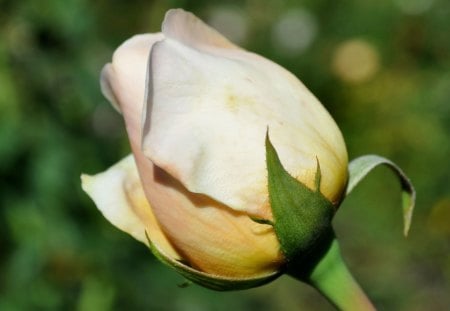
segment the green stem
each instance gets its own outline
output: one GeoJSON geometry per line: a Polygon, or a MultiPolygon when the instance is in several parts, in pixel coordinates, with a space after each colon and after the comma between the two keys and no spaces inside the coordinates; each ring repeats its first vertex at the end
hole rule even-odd
{"type": "Polygon", "coordinates": [[[335,238],[330,247],[326,253],[314,268],[306,281],[318,290],[332,303],[340,310],[351,311],[369,311],[376,310],[375,308],[351,274],[345,264],[341,256],[338,243],[335,238]]]}

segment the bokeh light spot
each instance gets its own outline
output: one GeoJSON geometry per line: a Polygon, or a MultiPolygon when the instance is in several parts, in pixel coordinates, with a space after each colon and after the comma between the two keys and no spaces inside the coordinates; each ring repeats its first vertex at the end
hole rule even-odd
{"type": "Polygon", "coordinates": [[[316,18],[312,13],[304,9],[296,8],[298,9],[292,9],[283,14],[274,25],[272,31],[272,40],[275,47],[278,50],[282,53],[290,55],[299,54],[305,51],[312,43],[317,35],[318,29],[316,18]]]}
{"type": "Polygon", "coordinates": [[[373,45],[366,41],[361,39],[353,39],[341,43],[336,49],[332,57],[332,69],[335,75],[344,81],[355,84],[365,82],[372,78],[376,74],[380,67],[379,60],[379,56],[377,51],[373,45]]]}

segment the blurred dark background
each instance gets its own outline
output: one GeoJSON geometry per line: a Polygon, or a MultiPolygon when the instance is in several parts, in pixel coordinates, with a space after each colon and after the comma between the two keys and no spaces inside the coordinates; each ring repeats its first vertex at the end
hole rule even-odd
{"type": "Polygon", "coordinates": [[[450,299],[450,2],[445,0],[405,0],[205,1],[173,1],[0,0],[0,310],[166,310],[170,311],[271,310],[333,310],[328,303],[307,286],[285,277],[263,287],[242,292],[218,293],[193,285],[187,288],[177,287],[183,280],[179,275],[156,261],[145,247],[108,223],[80,188],[80,172],[93,173],[102,171],[130,152],[121,118],[101,95],[98,80],[100,70],[121,42],[136,33],[159,31],[165,11],[173,6],[190,10],[245,48],[268,57],[292,71],[313,91],[335,118],[346,139],[350,158],[370,153],[383,155],[398,163],[412,179],[418,191],[417,207],[409,238],[403,238],[399,186],[389,169],[379,168],[344,202],[335,219],[335,227],[351,270],[380,310],[449,310],[450,299]]]}

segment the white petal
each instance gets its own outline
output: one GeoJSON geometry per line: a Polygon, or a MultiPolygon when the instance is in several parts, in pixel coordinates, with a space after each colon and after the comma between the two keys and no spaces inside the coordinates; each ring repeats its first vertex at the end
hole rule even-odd
{"type": "Polygon", "coordinates": [[[146,80],[148,61],[151,49],[154,43],[164,38],[161,32],[156,34],[146,34],[136,35],[126,41],[114,51],[112,63],[106,64],[102,70],[100,82],[103,94],[112,104],[115,108],[123,113],[125,118],[129,119],[127,125],[127,129],[132,139],[140,141],[142,111],[144,106],[144,100],[146,85],[146,80]]]}
{"type": "Polygon", "coordinates": [[[179,258],[178,254],[174,250],[161,231],[156,221],[149,204],[146,198],[141,184],[133,156],[131,154],[104,172],[92,176],[84,175],[81,176],[83,190],[90,196],[104,216],[115,226],[121,230],[128,233],[136,239],[148,245],[148,241],[145,233],[149,234],[153,243],[157,244],[165,254],[173,258],[179,258]]]}
{"type": "MultiPolygon", "coordinates": [[[[245,277],[270,274],[279,270],[280,265],[284,264],[284,258],[281,252],[278,240],[271,226],[256,223],[245,213],[239,213],[226,207],[206,196],[189,192],[182,185],[163,170],[157,167],[145,157],[137,146],[132,145],[133,150],[140,175],[147,197],[151,203],[152,210],[161,228],[176,250],[183,255],[183,260],[195,269],[220,276],[237,277],[245,277]]],[[[270,213],[261,216],[265,219],[272,219],[270,213]]]]}
{"type": "Polygon", "coordinates": [[[181,9],[172,9],[167,12],[162,25],[162,31],[167,38],[171,38],[190,46],[200,49],[204,48],[209,49],[213,47],[231,49],[241,49],[232,43],[218,32],[204,23],[194,15],[181,9]]]}
{"type": "Polygon", "coordinates": [[[264,139],[267,128],[269,128],[272,141],[284,165],[293,176],[313,187],[317,155],[322,169],[321,191],[332,201],[338,200],[346,181],[347,154],[340,131],[328,113],[313,95],[291,74],[279,66],[257,55],[238,49],[221,48],[217,45],[205,47],[212,39],[205,40],[203,33],[209,32],[211,28],[202,29],[203,22],[192,22],[193,15],[185,16],[181,10],[177,20],[165,24],[164,33],[167,38],[154,45],[150,60],[149,93],[143,137],[143,151],[153,162],[179,180],[191,191],[205,194],[237,210],[258,214],[267,201],[267,193],[264,139]],[[189,34],[189,40],[185,39],[185,28],[199,32],[189,34]]]}
{"type": "Polygon", "coordinates": [[[113,86],[111,84],[111,78],[110,78],[113,74],[113,70],[111,64],[106,64],[101,71],[100,80],[101,91],[104,96],[119,113],[121,112],[119,101],[116,96],[113,90],[113,86]]]}

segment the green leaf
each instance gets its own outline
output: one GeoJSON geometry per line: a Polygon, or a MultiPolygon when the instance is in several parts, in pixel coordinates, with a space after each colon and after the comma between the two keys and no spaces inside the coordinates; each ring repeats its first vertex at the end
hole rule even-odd
{"type": "Polygon", "coordinates": [[[291,176],[283,167],[267,133],[266,140],[266,157],[268,173],[268,181],[269,197],[274,221],[273,225],[282,250],[288,261],[288,270],[290,264],[298,269],[301,267],[313,267],[317,258],[317,252],[327,248],[331,242],[333,235],[331,225],[331,221],[335,211],[333,204],[324,197],[320,192],[320,180],[321,176],[319,162],[317,159],[317,168],[315,180],[316,189],[311,189],[291,176]]]}
{"type": "Polygon", "coordinates": [[[385,165],[391,169],[398,177],[402,188],[402,203],[403,211],[404,231],[404,235],[407,236],[411,223],[412,216],[415,203],[416,194],[413,186],[406,174],[393,162],[385,158],[375,155],[365,155],[351,161],[349,165],[349,179],[346,191],[347,196],[365,176],[376,167],[379,165],[385,165]]]}
{"type": "Polygon", "coordinates": [[[219,291],[241,290],[256,287],[268,283],[282,275],[280,271],[269,273],[262,275],[256,275],[252,277],[240,278],[222,277],[224,276],[213,275],[196,269],[190,266],[187,262],[174,259],[168,256],[153,243],[146,231],[146,236],[148,241],[150,250],[158,260],[174,269],[188,280],[207,288],[219,291]]]}

